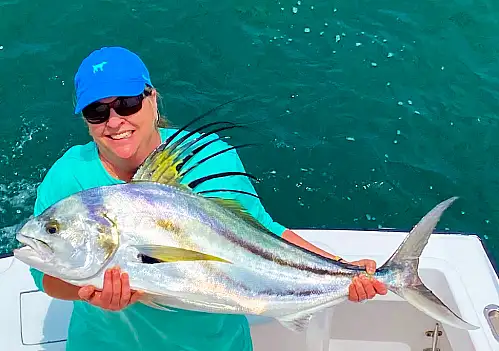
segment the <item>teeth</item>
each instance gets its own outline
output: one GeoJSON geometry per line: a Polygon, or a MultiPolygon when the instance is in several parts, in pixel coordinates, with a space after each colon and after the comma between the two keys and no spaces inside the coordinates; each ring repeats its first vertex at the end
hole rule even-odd
{"type": "Polygon", "coordinates": [[[126,138],[130,137],[132,133],[131,131],[127,131],[119,134],[111,135],[110,136],[112,139],[117,140],[126,138]]]}

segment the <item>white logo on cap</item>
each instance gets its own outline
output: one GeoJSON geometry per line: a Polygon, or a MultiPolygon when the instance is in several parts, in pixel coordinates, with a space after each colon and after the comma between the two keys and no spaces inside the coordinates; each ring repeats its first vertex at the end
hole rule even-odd
{"type": "Polygon", "coordinates": [[[102,62],[98,64],[94,65],[93,66],[93,73],[96,73],[98,71],[103,71],[103,66],[108,63],[105,61],[102,62]]]}

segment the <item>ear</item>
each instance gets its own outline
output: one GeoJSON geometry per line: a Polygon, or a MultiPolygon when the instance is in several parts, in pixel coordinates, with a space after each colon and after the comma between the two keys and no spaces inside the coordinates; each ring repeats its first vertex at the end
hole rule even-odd
{"type": "Polygon", "coordinates": [[[151,89],[151,95],[150,95],[155,101],[157,97],[157,90],[154,88],[151,89]]]}
{"type": "Polygon", "coordinates": [[[151,92],[150,96],[148,96],[152,104],[153,110],[157,111],[156,110],[158,109],[157,104],[157,93],[156,89],[153,88],[151,92]]]}

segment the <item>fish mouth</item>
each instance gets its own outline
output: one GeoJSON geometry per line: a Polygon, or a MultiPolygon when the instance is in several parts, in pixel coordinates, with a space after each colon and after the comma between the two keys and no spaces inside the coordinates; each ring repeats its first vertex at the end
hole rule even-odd
{"type": "Polygon", "coordinates": [[[21,248],[14,250],[14,255],[19,258],[23,258],[22,257],[30,259],[38,258],[44,261],[49,260],[53,256],[54,252],[52,248],[44,241],[40,239],[28,237],[20,234],[16,238],[21,244],[25,244],[21,248]]]}

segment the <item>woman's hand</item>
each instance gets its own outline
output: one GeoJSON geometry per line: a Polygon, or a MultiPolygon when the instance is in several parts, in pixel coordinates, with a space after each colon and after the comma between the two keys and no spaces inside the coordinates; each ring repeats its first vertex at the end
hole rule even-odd
{"type": "Polygon", "coordinates": [[[101,291],[97,290],[94,286],[84,286],[78,290],[78,296],[83,300],[93,305],[106,310],[117,311],[121,310],[134,303],[142,296],[142,292],[134,291],[130,290],[129,278],[127,273],[120,273],[119,267],[116,267],[106,270],[104,278],[103,290],[101,291]]]}
{"type": "MultiPolygon", "coordinates": [[[[359,302],[368,299],[372,299],[377,293],[381,295],[385,295],[387,293],[387,289],[385,285],[372,277],[368,277],[363,274],[361,274],[353,278],[352,284],[349,287],[349,300],[355,302],[359,302]]],[[[368,274],[374,274],[376,269],[376,262],[372,260],[364,259],[359,261],[349,262],[348,263],[359,266],[365,267],[368,274]]]]}
{"type": "MultiPolygon", "coordinates": [[[[349,300],[352,301],[359,302],[368,298],[372,299],[376,294],[385,295],[387,290],[384,284],[372,278],[367,277],[363,274],[361,274],[354,278],[352,283],[349,288],[349,300]]],[[[341,261],[355,265],[361,266],[366,268],[367,273],[374,274],[376,269],[376,265],[375,261],[366,259],[352,262],[347,262],[343,260],[338,256],[333,255],[319,248],[305,240],[291,230],[287,229],[281,234],[284,239],[294,244],[302,247],[308,250],[337,261],[341,261]]]]}

